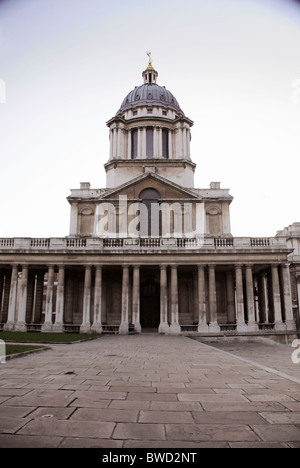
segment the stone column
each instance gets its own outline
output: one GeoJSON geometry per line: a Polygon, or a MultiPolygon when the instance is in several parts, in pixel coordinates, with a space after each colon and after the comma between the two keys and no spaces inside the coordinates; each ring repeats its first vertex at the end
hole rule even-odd
{"type": "Polygon", "coordinates": [[[220,332],[220,328],[217,321],[217,299],[216,288],[215,269],[215,265],[209,265],[208,269],[209,271],[209,303],[210,315],[209,332],[212,333],[218,333],[220,332]]]}
{"type": "Polygon", "coordinates": [[[63,265],[59,266],[58,277],[57,293],[56,300],[56,307],[55,322],[53,326],[52,327],[52,331],[55,332],[63,332],[63,325],[64,307],[64,303],[65,281],[65,267],[66,266],[63,265]]]}
{"type": "Polygon", "coordinates": [[[4,276],[0,271],[0,323],[2,323],[2,311],[2,301],[4,286],[4,276]]]}
{"type": "Polygon", "coordinates": [[[165,265],[161,265],[160,268],[160,318],[159,333],[164,334],[165,334],[169,333],[168,314],[168,297],[167,292],[168,294],[167,287],[167,266],[165,265]]]}
{"type": "Polygon", "coordinates": [[[53,301],[54,279],[54,272],[55,274],[54,266],[49,266],[48,269],[47,287],[46,296],[45,316],[45,320],[43,325],[42,326],[42,332],[52,332],[52,325],[53,301]]]}
{"type": "Polygon", "coordinates": [[[248,321],[248,331],[254,331],[252,332],[258,331],[258,326],[255,320],[255,308],[254,295],[253,274],[253,270],[251,265],[247,265],[246,268],[246,287],[247,299],[248,321]]]}
{"type": "Polygon", "coordinates": [[[132,143],[132,136],[130,128],[127,133],[127,159],[131,159],[132,143]]]}
{"type": "Polygon", "coordinates": [[[248,331],[247,326],[245,322],[244,298],[243,289],[243,276],[242,267],[240,266],[236,266],[236,304],[237,326],[237,331],[240,332],[248,331]]]}
{"type": "Polygon", "coordinates": [[[123,155],[122,154],[122,129],[120,128],[118,128],[117,133],[117,158],[120,159],[121,159],[123,155]]]}
{"type": "Polygon", "coordinates": [[[161,158],[162,158],[162,127],[159,127],[158,130],[158,157],[161,158]]]}
{"type": "Polygon", "coordinates": [[[187,129],[187,158],[190,159],[191,159],[191,155],[190,146],[191,136],[190,129],[187,129]]]}
{"type": "Polygon", "coordinates": [[[199,265],[198,268],[198,312],[199,316],[198,323],[198,332],[201,333],[207,333],[209,330],[207,317],[206,298],[205,270],[204,266],[199,265]]]}
{"type": "Polygon", "coordinates": [[[128,334],[129,330],[129,266],[125,265],[123,266],[122,289],[122,293],[121,316],[121,323],[119,329],[119,334],[128,334]]]}
{"type": "Polygon", "coordinates": [[[132,303],[132,314],[133,318],[132,321],[134,325],[136,334],[137,333],[141,333],[140,314],[140,266],[135,265],[133,268],[133,289],[132,294],[133,292],[132,303]]]}
{"type": "Polygon", "coordinates": [[[280,287],[278,270],[278,266],[277,265],[272,265],[271,267],[272,277],[272,281],[273,303],[274,312],[275,330],[278,331],[286,331],[286,326],[283,322],[282,317],[281,300],[280,287]]]}
{"type": "Polygon", "coordinates": [[[91,327],[91,330],[96,333],[102,333],[102,268],[101,264],[96,266],[95,278],[94,301],[94,319],[93,323],[91,327]]]}
{"type": "Polygon", "coordinates": [[[80,328],[80,332],[83,333],[89,333],[91,330],[91,318],[90,314],[91,308],[91,294],[92,272],[92,266],[88,264],[85,268],[84,292],[83,303],[83,320],[80,328]]]}
{"type": "Polygon", "coordinates": [[[296,277],[297,287],[297,291],[298,307],[298,316],[297,320],[299,320],[300,322],[300,275],[297,275],[296,277]]]}
{"type": "Polygon", "coordinates": [[[18,266],[13,264],[12,271],[10,289],[9,300],[8,315],[7,322],[4,326],[4,330],[6,331],[10,331],[14,330],[16,321],[16,308],[17,300],[18,278],[18,266]]]}
{"type": "Polygon", "coordinates": [[[172,130],[169,129],[168,136],[169,153],[169,159],[173,159],[174,155],[173,154],[173,134],[172,130]]]}
{"type": "Polygon", "coordinates": [[[179,323],[178,297],[178,275],[177,266],[175,265],[171,265],[171,318],[170,333],[173,334],[178,334],[182,331],[181,330],[179,323]]]}
{"type": "Polygon", "coordinates": [[[227,316],[228,324],[236,324],[235,302],[235,294],[234,287],[233,272],[229,270],[226,274],[226,279],[227,299],[227,308],[228,312],[227,316]]]}
{"type": "Polygon", "coordinates": [[[110,149],[110,154],[109,158],[110,160],[113,159],[113,131],[111,128],[109,133],[110,149]]]}
{"type": "Polygon", "coordinates": [[[37,274],[36,282],[35,299],[35,307],[33,310],[33,323],[41,323],[42,313],[43,300],[44,280],[44,271],[39,271],[37,274]]]}
{"type": "Polygon", "coordinates": [[[266,276],[264,273],[259,276],[258,290],[259,296],[259,313],[260,323],[263,324],[267,323],[268,311],[267,289],[266,286],[266,276]]]}
{"type": "Polygon", "coordinates": [[[198,271],[197,271],[194,269],[192,273],[193,289],[193,319],[192,321],[193,325],[198,324],[199,322],[199,308],[198,289],[198,271]]]}
{"type": "Polygon", "coordinates": [[[17,322],[15,328],[16,331],[26,331],[26,312],[27,298],[28,276],[28,267],[26,264],[22,269],[22,277],[21,281],[19,285],[19,309],[18,313],[17,322]]]}
{"type": "Polygon", "coordinates": [[[282,264],[281,267],[282,278],[283,290],[283,298],[285,314],[285,324],[287,328],[288,331],[294,331],[296,330],[296,326],[293,315],[292,303],[291,294],[290,271],[289,266],[288,264],[282,264]]]}
{"type": "Polygon", "coordinates": [[[119,129],[115,128],[111,131],[113,131],[113,148],[112,152],[113,154],[113,158],[116,158],[117,156],[117,134],[118,130],[119,129]]]}

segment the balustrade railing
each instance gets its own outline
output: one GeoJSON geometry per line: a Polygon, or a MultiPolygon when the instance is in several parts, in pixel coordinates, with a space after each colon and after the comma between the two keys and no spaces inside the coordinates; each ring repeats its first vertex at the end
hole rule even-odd
{"type": "Polygon", "coordinates": [[[233,248],[237,249],[258,248],[285,248],[286,244],[284,242],[280,243],[277,238],[248,238],[218,237],[214,238],[209,236],[201,239],[196,238],[172,237],[168,238],[162,237],[152,238],[154,237],[136,238],[94,238],[90,237],[84,238],[77,237],[53,238],[0,238],[0,250],[46,250],[79,249],[100,250],[113,248],[122,248],[128,250],[139,248],[156,249],[174,249],[178,248],[195,249],[224,249],[233,248]]]}

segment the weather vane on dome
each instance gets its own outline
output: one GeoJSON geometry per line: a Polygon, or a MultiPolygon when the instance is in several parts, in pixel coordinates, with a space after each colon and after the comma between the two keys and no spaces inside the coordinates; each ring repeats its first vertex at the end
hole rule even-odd
{"type": "Polygon", "coordinates": [[[152,61],[151,52],[148,52],[147,50],[146,54],[147,54],[149,58],[149,62],[148,67],[151,67],[152,69],[152,61]]]}

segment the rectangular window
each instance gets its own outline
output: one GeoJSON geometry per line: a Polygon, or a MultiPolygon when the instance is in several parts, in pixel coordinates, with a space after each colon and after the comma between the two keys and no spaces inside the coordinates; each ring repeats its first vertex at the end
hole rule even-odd
{"type": "Polygon", "coordinates": [[[134,112],[133,110],[133,116],[137,116],[138,114],[139,113],[135,110],[134,112]]]}
{"type": "Polygon", "coordinates": [[[147,112],[148,114],[152,114],[153,110],[152,112],[152,109],[148,109],[147,112]]]}
{"type": "Polygon", "coordinates": [[[153,128],[147,128],[146,131],[146,154],[147,158],[153,158],[153,149],[154,151],[153,139],[154,133],[153,128]]]}
{"type": "Polygon", "coordinates": [[[163,110],[162,113],[162,115],[167,116],[167,111],[163,110]]]}
{"type": "Polygon", "coordinates": [[[169,157],[169,131],[166,129],[162,129],[162,154],[164,158],[168,159],[169,157]]]}
{"type": "Polygon", "coordinates": [[[131,159],[135,159],[137,158],[138,148],[138,130],[133,130],[131,133],[131,159]]]}

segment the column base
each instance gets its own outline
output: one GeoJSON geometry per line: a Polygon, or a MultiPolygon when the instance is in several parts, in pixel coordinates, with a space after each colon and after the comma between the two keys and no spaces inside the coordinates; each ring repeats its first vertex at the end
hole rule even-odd
{"type": "Polygon", "coordinates": [[[258,332],[259,330],[259,328],[256,322],[248,322],[247,329],[250,332],[258,332]]]}
{"type": "Polygon", "coordinates": [[[295,331],[297,330],[296,323],[292,320],[288,320],[290,321],[286,321],[285,323],[287,331],[295,331]]]}
{"type": "Polygon", "coordinates": [[[95,325],[94,323],[91,327],[91,332],[94,333],[101,334],[102,332],[102,324],[96,323],[95,325]]]}
{"type": "Polygon", "coordinates": [[[63,331],[63,324],[57,323],[58,324],[53,324],[52,327],[52,332],[55,333],[63,333],[64,329],[63,331]]]}
{"type": "Polygon", "coordinates": [[[50,333],[53,331],[52,327],[53,329],[53,324],[51,323],[44,323],[41,328],[41,332],[44,333],[50,333]]]}
{"type": "Polygon", "coordinates": [[[218,323],[216,322],[211,322],[208,327],[209,329],[209,333],[220,333],[220,327],[218,323]]]}
{"type": "Polygon", "coordinates": [[[122,335],[128,335],[129,333],[129,323],[124,322],[120,324],[119,330],[119,334],[122,335]]]}
{"type": "Polygon", "coordinates": [[[14,331],[25,332],[27,331],[26,323],[24,322],[18,322],[20,323],[16,323],[15,326],[14,331]]]}
{"type": "Polygon", "coordinates": [[[248,326],[246,323],[237,323],[237,332],[245,332],[249,331],[248,326]]]}
{"type": "Polygon", "coordinates": [[[139,323],[135,323],[134,326],[135,333],[140,334],[141,334],[142,330],[141,328],[141,324],[139,323]]]}
{"type": "Polygon", "coordinates": [[[281,322],[282,323],[278,322],[280,323],[275,323],[275,325],[274,330],[277,331],[287,331],[287,327],[285,323],[281,322]]]}
{"type": "Polygon", "coordinates": [[[15,329],[15,322],[6,322],[8,323],[4,324],[3,330],[6,331],[14,331],[15,329]]]}
{"type": "Polygon", "coordinates": [[[170,330],[169,324],[166,322],[161,322],[158,329],[158,333],[161,334],[169,334],[170,330]]]}
{"type": "Polygon", "coordinates": [[[198,326],[198,333],[209,333],[209,327],[207,323],[199,323],[198,326]]]}
{"type": "Polygon", "coordinates": [[[84,323],[86,324],[82,324],[80,327],[80,333],[91,333],[91,324],[89,323],[84,323]]]}
{"type": "Polygon", "coordinates": [[[172,323],[169,328],[169,334],[176,334],[176,335],[181,333],[181,328],[179,324],[180,323],[172,323]]]}

